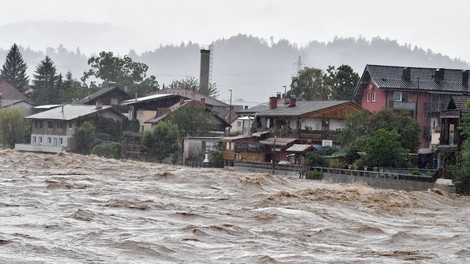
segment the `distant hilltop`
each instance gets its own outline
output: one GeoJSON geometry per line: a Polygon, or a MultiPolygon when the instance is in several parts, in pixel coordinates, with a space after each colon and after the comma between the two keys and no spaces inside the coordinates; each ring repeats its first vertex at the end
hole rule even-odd
{"type": "MultiPolygon", "coordinates": [[[[234,101],[242,99],[246,102],[265,102],[271,94],[284,90],[283,86],[290,86],[292,76],[296,74],[298,67],[312,67],[325,69],[330,65],[337,66],[348,63],[359,75],[367,64],[396,65],[403,66],[469,69],[469,64],[465,61],[408,44],[401,45],[395,40],[377,37],[370,40],[363,38],[345,38],[337,37],[328,43],[313,41],[301,47],[284,39],[277,41],[263,39],[257,37],[240,34],[229,38],[216,40],[211,43],[214,47],[213,54],[212,80],[220,91],[219,100],[228,100],[228,89],[232,90],[234,101]]],[[[90,53],[84,54],[81,50],[84,46],[88,50],[94,49],[96,55],[101,51],[129,50],[125,54],[115,53],[122,55],[127,55],[137,61],[146,63],[149,67],[148,75],[155,75],[160,85],[169,83],[173,80],[179,80],[189,76],[199,77],[200,56],[199,51],[203,44],[190,42],[177,45],[158,46],[154,49],[140,53],[135,52],[132,46],[132,35],[108,24],[37,22],[25,22],[0,26],[0,34],[4,36],[0,42],[0,64],[4,63],[6,54],[13,43],[17,43],[28,66],[28,74],[32,75],[38,63],[47,53],[54,62],[59,73],[65,74],[70,70],[74,78],[79,79],[88,68],[87,63],[90,53]],[[43,50],[34,50],[28,47],[46,45],[45,43],[34,44],[34,41],[48,42],[57,47],[43,50]],[[29,30],[18,30],[25,27],[29,30]]]]}

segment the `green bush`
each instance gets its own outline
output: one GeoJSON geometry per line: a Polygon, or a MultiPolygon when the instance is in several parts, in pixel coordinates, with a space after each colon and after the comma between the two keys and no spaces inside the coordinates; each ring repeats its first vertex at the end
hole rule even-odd
{"type": "Polygon", "coordinates": [[[95,155],[107,158],[111,158],[120,159],[121,157],[122,148],[120,143],[105,143],[97,145],[93,148],[91,153],[95,155]]]}
{"type": "Polygon", "coordinates": [[[323,172],[319,171],[309,171],[306,176],[306,179],[317,180],[322,180],[323,178],[323,172]]]}
{"type": "Polygon", "coordinates": [[[211,156],[211,162],[210,162],[212,167],[223,168],[224,166],[223,151],[217,150],[218,151],[214,151],[211,156]]]}

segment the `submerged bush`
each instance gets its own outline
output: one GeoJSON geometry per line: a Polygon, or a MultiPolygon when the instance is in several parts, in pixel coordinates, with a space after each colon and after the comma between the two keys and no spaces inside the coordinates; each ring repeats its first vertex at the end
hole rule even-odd
{"type": "Polygon", "coordinates": [[[92,154],[103,157],[107,158],[111,158],[120,159],[121,157],[122,148],[120,143],[104,143],[98,145],[94,147],[91,153],[92,154]]]}

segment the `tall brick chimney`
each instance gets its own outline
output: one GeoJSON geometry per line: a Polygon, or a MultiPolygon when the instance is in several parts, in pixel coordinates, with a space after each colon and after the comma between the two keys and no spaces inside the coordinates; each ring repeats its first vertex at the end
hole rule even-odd
{"type": "Polygon", "coordinates": [[[271,97],[270,96],[269,105],[270,109],[274,109],[277,108],[277,97],[273,97],[275,96],[271,97]]]}
{"type": "Polygon", "coordinates": [[[289,101],[289,107],[295,107],[296,105],[296,97],[294,96],[292,96],[289,101]]]}

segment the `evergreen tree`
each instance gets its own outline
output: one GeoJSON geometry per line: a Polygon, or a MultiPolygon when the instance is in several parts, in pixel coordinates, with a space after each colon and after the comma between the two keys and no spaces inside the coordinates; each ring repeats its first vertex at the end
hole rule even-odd
{"type": "Polygon", "coordinates": [[[11,48],[6,57],[6,61],[2,68],[0,73],[1,77],[7,81],[13,86],[19,90],[19,91],[24,92],[28,89],[29,82],[29,78],[26,74],[27,66],[23,59],[18,47],[15,42],[11,48]]]}
{"type": "Polygon", "coordinates": [[[39,104],[48,104],[57,102],[57,87],[58,75],[56,75],[56,69],[52,60],[46,55],[45,59],[40,62],[36,68],[34,76],[33,84],[34,91],[32,100],[39,104]]]}

